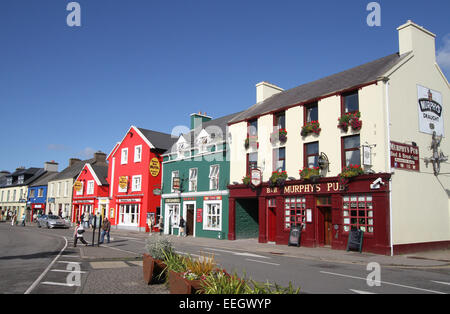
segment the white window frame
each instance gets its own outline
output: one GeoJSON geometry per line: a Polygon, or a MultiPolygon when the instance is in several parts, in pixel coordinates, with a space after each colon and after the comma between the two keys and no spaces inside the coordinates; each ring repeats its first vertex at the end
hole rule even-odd
{"type": "MultiPolygon", "coordinates": [[[[179,191],[175,191],[173,188],[173,178],[175,177],[179,177],[179,172],[177,169],[176,171],[172,171],[171,176],[171,191],[172,193],[176,192],[180,192],[179,191]],[[175,175],[176,174],[178,175],[175,175]]],[[[180,183],[181,185],[181,180],[180,183]]]]}
{"type": "Polygon", "coordinates": [[[58,182],[57,185],[56,196],[59,197],[60,197],[61,187],[61,182],[58,182]]]}
{"type": "Polygon", "coordinates": [[[220,165],[216,164],[217,165],[212,165],[210,166],[209,181],[209,190],[218,190],[219,188],[219,181],[220,169],[220,165]],[[213,184],[215,181],[217,186],[214,189],[213,184]],[[217,171],[214,171],[214,169],[217,169],[217,171]]]}
{"type": "Polygon", "coordinates": [[[128,162],[128,148],[123,148],[121,151],[121,162],[122,166],[123,164],[127,164],[128,162]]]}
{"type": "Polygon", "coordinates": [[[93,195],[94,193],[94,180],[89,180],[87,183],[87,187],[86,194],[89,195],[93,195]]]}
{"type": "Polygon", "coordinates": [[[136,145],[134,148],[134,161],[135,163],[143,161],[142,160],[142,145],[136,145]]]}
{"type": "Polygon", "coordinates": [[[132,187],[131,191],[133,192],[137,192],[141,191],[142,187],[142,175],[134,175],[136,176],[132,176],[132,187]],[[137,185],[135,180],[138,179],[139,179],[139,184],[137,185]]]}
{"type": "Polygon", "coordinates": [[[198,184],[197,186],[198,178],[198,168],[190,168],[189,171],[189,192],[196,192],[197,190],[198,184]],[[195,174],[195,176],[192,175],[195,174]]]}
{"type": "Polygon", "coordinates": [[[64,197],[68,197],[68,183],[66,180],[64,183],[64,197]]]}
{"type": "Polygon", "coordinates": [[[118,223],[119,225],[132,226],[139,226],[140,222],[140,216],[141,204],[131,203],[129,204],[119,204],[118,223]],[[131,217],[135,217],[135,222],[131,224],[131,217]],[[126,213],[126,208],[128,206],[129,211],[130,212],[126,213]]]}
{"type": "Polygon", "coordinates": [[[49,193],[48,193],[50,197],[54,197],[54,183],[51,183],[50,186],[49,193]]]}
{"type": "Polygon", "coordinates": [[[203,228],[204,230],[217,231],[222,231],[223,213],[222,200],[212,200],[210,201],[204,201],[203,206],[203,228]],[[217,205],[220,211],[220,214],[211,215],[214,216],[219,217],[219,223],[214,227],[212,226],[208,226],[208,222],[209,210],[212,205],[217,205]]]}
{"type": "MultiPolygon", "coordinates": [[[[169,204],[166,204],[166,212],[169,220],[169,217],[172,212],[171,219],[171,225],[170,227],[174,228],[178,228],[179,226],[180,217],[181,211],[181,204],[179,203],[173,203],[169,204]]],[[[167,223],[167,225],[169,221],[168,219],[167,223]]]]}

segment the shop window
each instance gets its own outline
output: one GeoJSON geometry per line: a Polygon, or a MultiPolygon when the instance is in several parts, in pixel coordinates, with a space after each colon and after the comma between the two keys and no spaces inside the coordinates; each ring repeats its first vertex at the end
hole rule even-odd
{"type": "Polygon", "coordinates": [[[139,213],[140,209],[138,204],[128,204],[124,205],[120,205],[119,210],[119,224],[126,225],[137,226],[139,222],[139,213]]]}
{"type": "Polygon", "coordinates": [[[358,229],[364,232],[370,233],[374,233],[373,203],[371,195],[352,195],[348,196],[343,196],[343,223],[345,232],[349,232],[353,227],[358,229]]]}
{"type": "Polygon", "coordinates": [[[309,143],[304,145],[304,167],[310,168],[314,167],[318,167],[319,149],[319,142],[312,142],[314,143],[309,143]]]}
{"type": "Polygon", "coordinates": [[[299,225],[303,225],[303,229],[305,228],[306,218],[306,197],[289,197],[285,199],[285,211],[284,230],[290,230],[294,226],[299,225]]]}
{"type": "Polygon", "coordinates": [[[347,167],[350,165],[361,165],[360,146],[360,138],[359,134],[354,136],[342,137],[342,146],[343,148],[342,153],[343,167],[347,167]]]}
{"type": "Polygon", "coordinates": [[[169,214],[169,218],[172,224],[172,227],[177,227],[179,226],[180,208],[180,204],[168,204],[167,207],[169,214]]]}
{"type": "Polygon", "coordinates": [[[317,102],[312,104],[304,106],[304,125],[313,121],[318,121],[318,106],[317,102]]]}
{"type": "Polygon", "coordinates": [[[211,166],[210,167],[210,172],[209,176],[210,182],[210,190],[217,190],[219,187],[219,169],[220,169],[219,165],[213,165],[211,166]]]}
{"type": "Polygon", "coordinates": [[[189,190],[190,192],[194,192],[197,191],[197,181],[198,169],[196,168],[192,168],[190,169],[189,170],[189,190]]]}
{"type": "Polygon", "coordinates": [[[283,147],[284,148],[280,148],[274,149],[273,160],[274,160],[273,167],[273,171],[285,171],[286,169],[286,156],[285,151],[287,150],[283,147]]]}
{"type": "Polygon", "coordinates": [[[349,93],[344,94],[341,96],[342,106],[342,114],[349,113],[351,113],[359,111],[359,100],[358,91],[354,91],[349,93]]]}
{"type": "Polygon", "coordinates": [[[247,154],[247,175],[250,174],[252,169],[256,169],[257,167],[258,154],[256,151],[255,153],[251,153],[247,154]]]}
{"type": "Polygon", "coordinates": [[[204,211],[204,222],[203,229],[208,230],[213,230],[220,231],[221,229],[221,203],[219,202],[216,202],[212,203],[206,203],[206,211],[204,211]]]}

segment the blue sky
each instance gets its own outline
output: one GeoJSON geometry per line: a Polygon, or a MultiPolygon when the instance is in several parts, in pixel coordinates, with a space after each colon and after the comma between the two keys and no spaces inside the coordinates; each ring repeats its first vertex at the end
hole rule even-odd
{"type": "Polygon", "coordinates": [[[0,133],[0,170],[14,171],[18,166],[42,167],[44,162],[52,160],[59,162],[60,170],[66,167],[70,157],[90,158],[93,152],[99,150],[109,153],[131,125],[170,133],[176,125],[189,125],[189,114],[200,111],[218,117],[243,110],[254,104],[256,96],[255,83],[268,81],[286,89],[362,64],[398,51],[397,27],[410,19],[435,33],[440,65],[450,79],[450,2],[446,0],[412,1],[377,1],[381,6],[381,27],[369,27],[366,22],[368,1],[356,0],[337,1],[195,0],[188,1],[112,0],[81,0],[81,27],[69,27],[66,23],[68,0],[1,0],[0,5],[0,116],[2,127],[0,133]]]}

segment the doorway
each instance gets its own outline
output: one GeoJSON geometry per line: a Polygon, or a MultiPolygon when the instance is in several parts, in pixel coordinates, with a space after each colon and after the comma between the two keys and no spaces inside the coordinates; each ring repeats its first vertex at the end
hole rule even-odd
{"type": "Polygon", "coordinates": [[[323,240],[323,245],[326,246],[331,246],[332,236],[332,220],[331,207],[320,207],[320,211],[322,215],[323,219],[323,224],[321,230],[322,228],[323,240]]]}
{"type": "Polygon", "coordinates": [[[276,199],[270,199],[268,200],[267,209],[267,241],[270,242],[275,242],[276,240],[276,224],[277,220],[276,207],[276,199]]]}
{"type": "Polygon", "coordinates": [[[194,217],[195,207],[195,203],[185,203],[185,214],[186,220],[185,218],[186,225],[186,229],[185,231],[187,236],[190,236],[194,235],[194,217]]]}

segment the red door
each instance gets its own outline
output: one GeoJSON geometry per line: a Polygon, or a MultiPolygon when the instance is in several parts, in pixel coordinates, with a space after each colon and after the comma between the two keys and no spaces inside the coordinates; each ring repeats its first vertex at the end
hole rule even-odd
{"type": "Polygon", "coordinates": [[[276,223],[277,219],[276,214],[276,207],[274,207],[270,206],[270,201],[269,204],[267,212],[267,238],[269,242],[275,242],[276,240],[276,223]]]}

